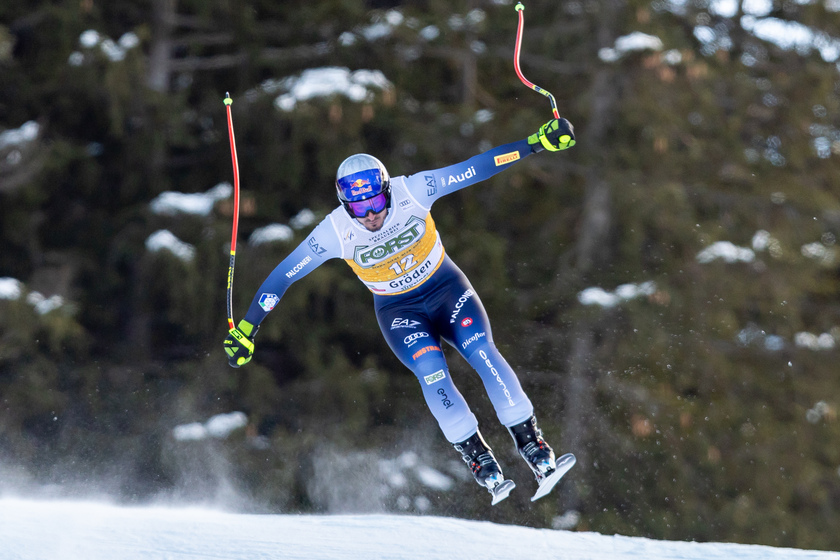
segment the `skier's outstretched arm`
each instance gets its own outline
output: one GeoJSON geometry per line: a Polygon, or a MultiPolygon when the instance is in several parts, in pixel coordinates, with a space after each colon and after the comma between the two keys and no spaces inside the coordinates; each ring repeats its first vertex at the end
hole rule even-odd
{"type": "Polygon", "coordinates": [[[427,209],[439,198],[484,180],[504,170],[533,153],[537,153],[546,149],[553,151],[564,150],[576,144],[572,125],[567,119],[553,119],[541,127],[539,131],[525,139],[495,147],[481,154],[474,156],[463,162],[442,168],[418,173],[406,177],[406,185],[414,197],[427,209]]]}
{"type": "Polygon", "coordinates": [[[291,284],[307,275],[328,259],[341,257],[341,246],[329,215],[312,232],[309,236],[282,261],[275,268],[264,281],[257,291],[245,316],[229,334],[224,342],[225,350],[229,357],[229,364],[233,367],[239,367],[249,362],[254,352],[254,337],[261,323],[272,309],[277,305],[291,284]]]}

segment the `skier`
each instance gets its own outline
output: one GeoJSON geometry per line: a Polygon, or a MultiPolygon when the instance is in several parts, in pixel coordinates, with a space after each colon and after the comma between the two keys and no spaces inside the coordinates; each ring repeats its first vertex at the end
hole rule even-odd
{"type": "Polygon", "coordinates": [[[572,126],[566,119],[552,119],[527,139],[499,146],[455,165],[391,179],[384,165],[372,155],[356,154],[345,159],[338,168],[336,178],[337,195],[341,204],[316,226],[310,235],[272,271],[257,291],[244,318],[230,332],[223,344],[231,366],[239,367],[251,361],[255,348],[254,338],[262,321],[281,299],[289,286],[331,258],[343,258],[371,292],[380,329],[392,351],[417,377],[428,406],[444,434],[470,468],[477,483],[491,491],[495,503],[506,497],[515,484],[505,480],[500,466],[478,428],[477,419],[453,383],[440,346],[441,338],[454,347],[479,374],[501,423],[507,427],[521,456],[525,459],[540,484],[556,470],[555,455],[538,428],[532,403],[523,391],[515,373],[496,348],[484,307],[465,275],[446,254],[430,213],[431,205],[441,197],[489,178],[534,152],[564,150],[576,144],[572,126]]]}

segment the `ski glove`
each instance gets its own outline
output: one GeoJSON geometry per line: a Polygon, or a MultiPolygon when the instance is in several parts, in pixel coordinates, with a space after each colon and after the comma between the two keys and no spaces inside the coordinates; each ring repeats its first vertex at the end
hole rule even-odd
{"type": "Polygon", "coordinates": [[[568,149],[576,144],[573,125],[565,118],[553,119],[541,127],[538,133],[531,135],[528,139],[529,146],[531,145],[533,152],[537,153],[546,149],[550,151],[558,151],[568,149]]]}
{"type": "Polygon", "coordinates": [[[253,355],[255,347],[253,340],[258,328],[243,320],[242,320],[236,328],[230,329],[229,333],[224,342],[224,349],[228,356],[229,366],[237,368],[248,363],[251,359],[253,355]]]}

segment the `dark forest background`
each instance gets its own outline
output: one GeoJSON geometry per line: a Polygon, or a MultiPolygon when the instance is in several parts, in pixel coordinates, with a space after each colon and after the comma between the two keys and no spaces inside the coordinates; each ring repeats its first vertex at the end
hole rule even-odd
{"type": "MultiPolygon", "coordinates": [[[[495,339],[535,403],[543,429],[556,450],[575,452],[579,462],[558,492],[531,505],[530,477],[467,364],[449,351],[452,373],[481,420],[485,435],[520,488],[492,510],[427,412],[415,378],[391,355],[377,328],[369,294],[344,263],[335,260],[293,286],[260,330],[254,362],[239,370],[229,368],[221,343],[226,334],[225,292],[231,221],[229,201],[219,201],[209,215],[154,213],[149,203],[164,192],[202,193],[232,178],[223,96],[232,93],[243,194],[233,313],[241,318],[261,280],[309,231],[300,227],[290,241],[248,245],[252,231],[311,210],[319,217],[334,208],[333,172],[342,159],[358,150],[376,154],[395,176],[443,166],[533,133],[551,117],[548,101],[520,84],[511,66],[517,17],[510,1],[214,0],[6,0],[0,4],[0,133],[9,132],[0,143],[0,276],[21,293],[0,299],[0,489],[53,495],[106,495],[124,502],[194,501],[251,511],[292,512],[396,511],[672,539],[729,541],[840,550],[840,375],[840,265],[835,238],[840,234],[840,74],[831,54],[802,43],[786,49],[750,33],[744,5],[723,16],[705,1],[585,0],[527,2],[522,64],[526,77],[555,94],[561,113],[576,125],[578,144],[566,153],[536,155],[493,179],[439,201],[433,213],[448,251],[471,278],[493,321],[495,339]],[[291,112],[274,106],[286,78],[319,67],[378,70],[391,82],[360,101],[338,94],[299,101],[291,112]],[[174,427],[234,411],[245,412],[249,425],[226,438],[174,439],[174,427]],[[582,290],[654,282],[655,290],[612,306],[584,305],[582,290]],[[194,248],[193,259],[147,248],[146,239],[163,228],[194,248]],[[410,474],[416,467],[433,468],[458,481],[450,490],[429,488],[410,474]],[[603,51],[634,31],[661,39],[661,48],[603,51]],[[697,258],[718,241],[742,248],[738,260],[697,258]]],[[[840,38],[837,3],[776,1],[763,17],[810,27],[824,48],[840,38]]]]}

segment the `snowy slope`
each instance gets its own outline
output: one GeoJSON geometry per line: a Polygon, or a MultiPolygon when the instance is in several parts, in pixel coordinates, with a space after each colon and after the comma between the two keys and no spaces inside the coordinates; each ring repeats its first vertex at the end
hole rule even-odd
{"type": "Polygon", "coordinates": [[[698,560],[720,559],[749,560],[840,560],[840,553],[808,551],[736,544],[665,542],[646,539],[528,528],[437,517],[374,515],[243,515],[200,509],[129,508],[97,503],[42,501],[0,498],[0,560],[184,560],[213,559],[246,560],[288,559],[315,560],[421,559],[426,560],[465,558],[500,559],[536,558],[574,560],[698,560]],[[530,548],[530,554],[523,553],[523,545],[530,548]]]}

